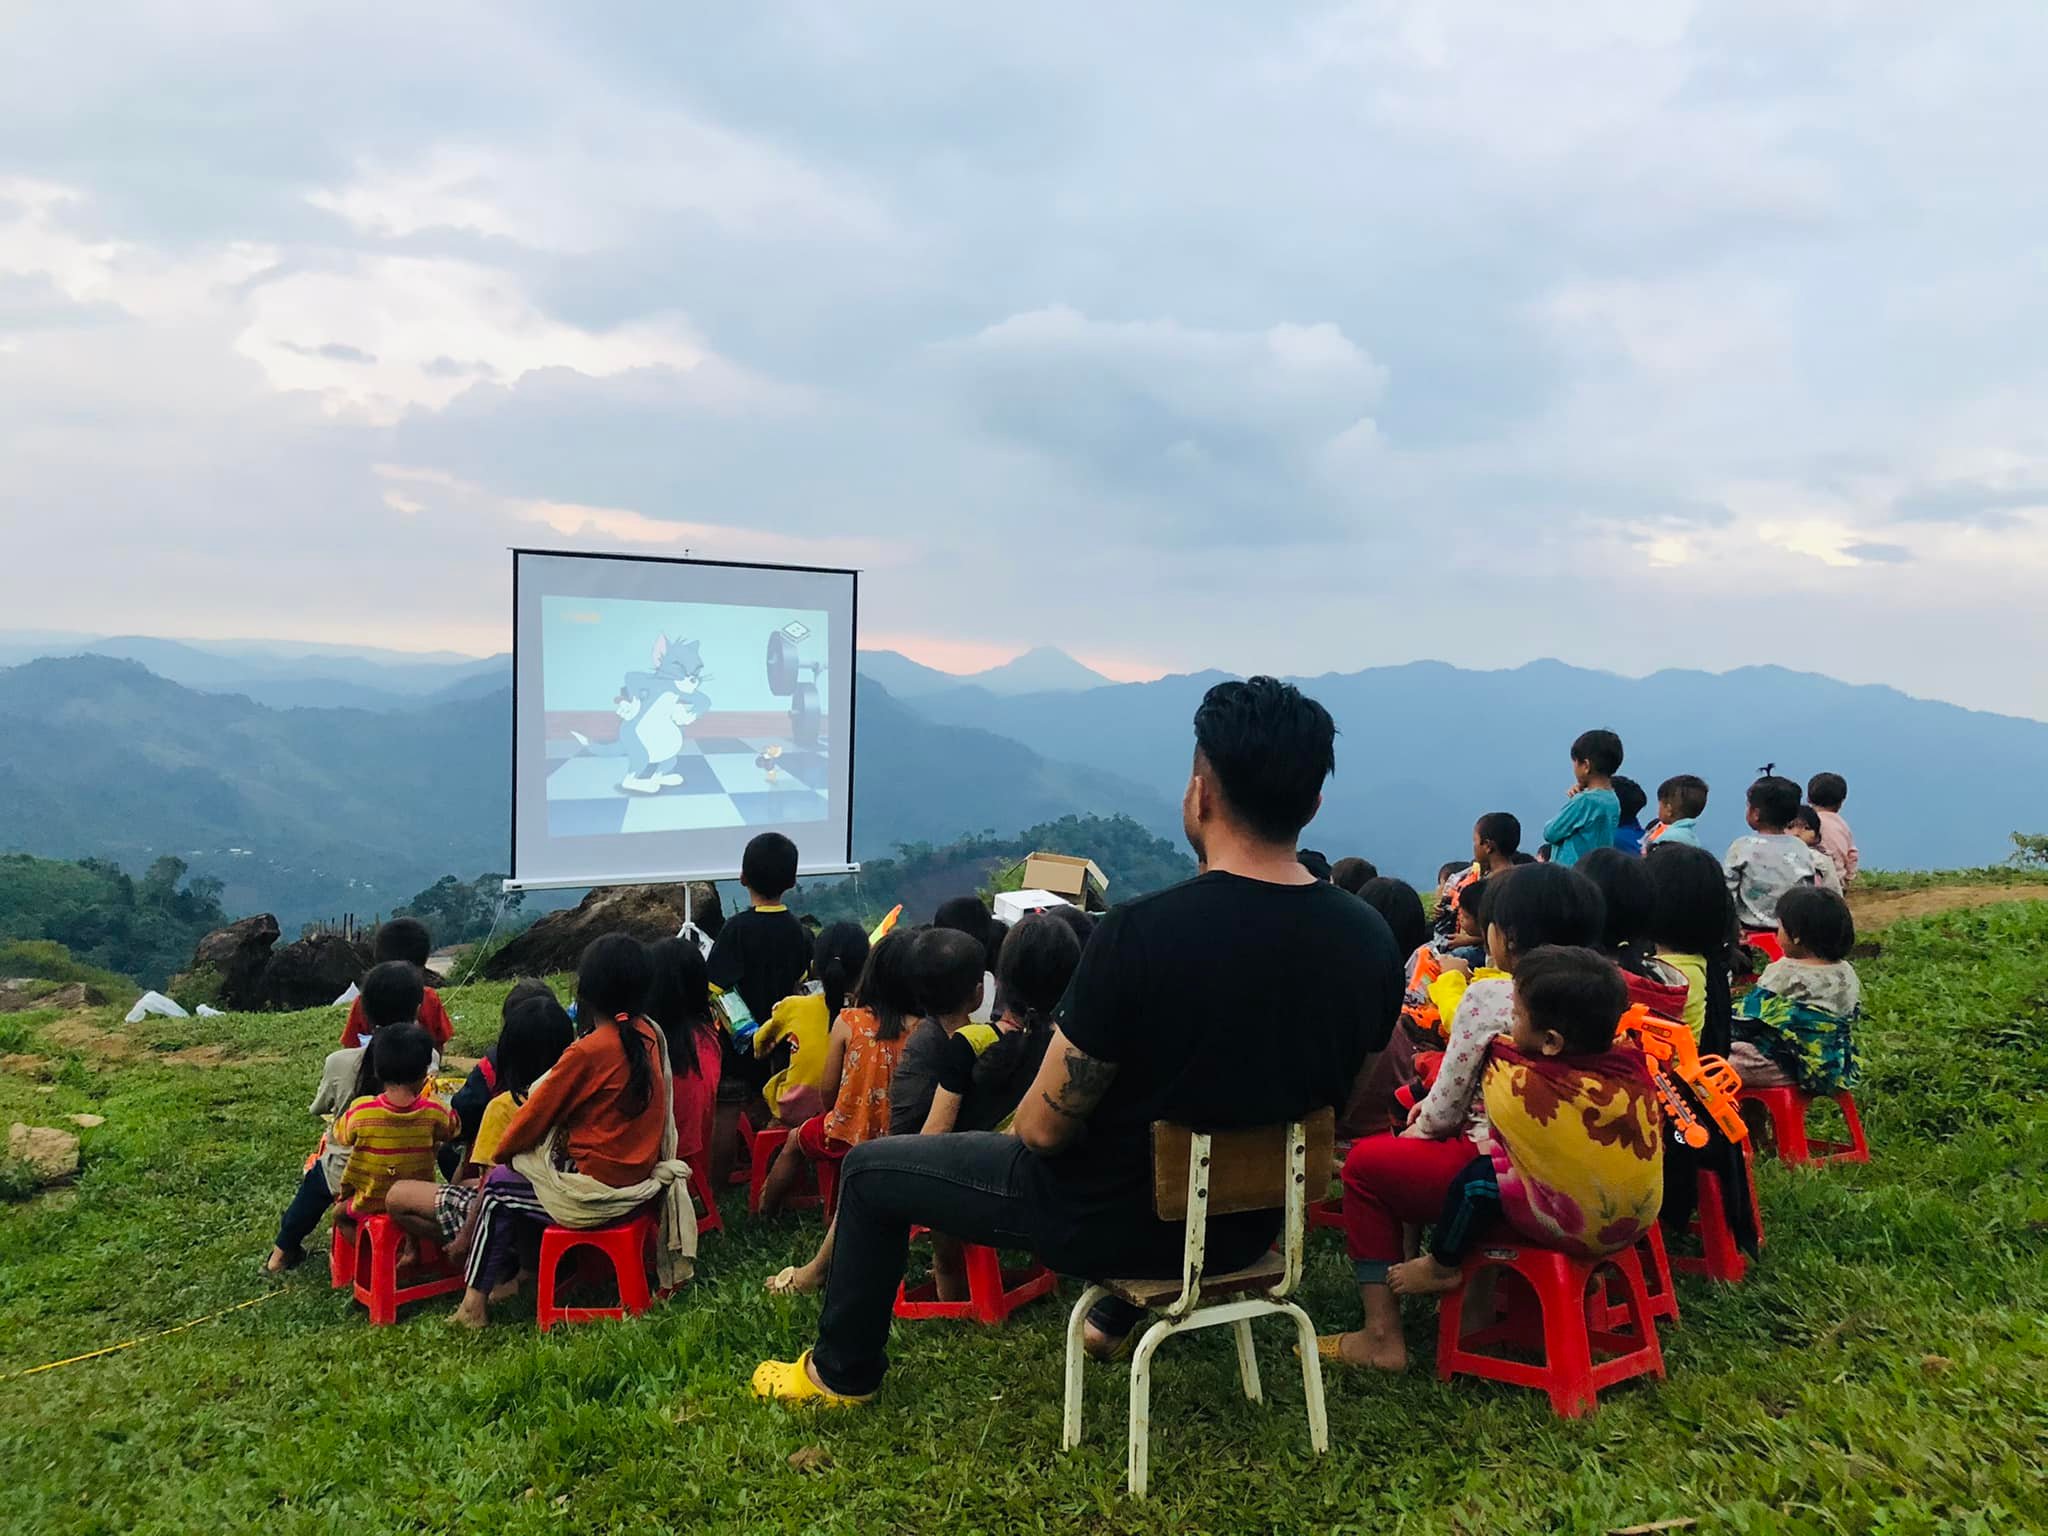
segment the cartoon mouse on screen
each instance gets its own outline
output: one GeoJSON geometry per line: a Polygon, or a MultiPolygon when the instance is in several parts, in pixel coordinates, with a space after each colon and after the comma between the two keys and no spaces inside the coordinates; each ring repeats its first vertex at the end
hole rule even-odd
{"type": "Polygon", "coordinates": [[[622,756],[628,759],[628,772],[619,787],[632,793],[653,794],[685,783],[678,766],[685,730],[710,709],[710,698],[700,690],[706,673],[698,640],[675,640],[658,635],[652,650],[652,670],[627,672],[612,704],[622,723],[616,741],[592,743],[583,733],[571,732],[584,754],[599,756],[622,756]]]}

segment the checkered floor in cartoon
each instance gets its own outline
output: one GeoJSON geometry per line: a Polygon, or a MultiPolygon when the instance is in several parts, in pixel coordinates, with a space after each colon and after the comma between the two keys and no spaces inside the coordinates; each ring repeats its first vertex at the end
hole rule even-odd
{"type": "Polygon", "coordinates": [[[587,755],[575,742],[550,740],[547,791],[550,834],[556,837],[786,824],[826,820],[828,760],[822,751],[795,748],[786,740],[706,737],[686,740],[677,768],[685,782],[648,795],[622,789],[619,784],[629,770],[625,757],[587,755]],[[770,745],[782,747],[773,779],[757,760],[770,745]]]}

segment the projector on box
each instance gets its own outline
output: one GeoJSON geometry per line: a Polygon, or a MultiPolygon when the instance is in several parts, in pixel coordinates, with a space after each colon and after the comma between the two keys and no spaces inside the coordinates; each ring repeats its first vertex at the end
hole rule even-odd
{"type": "Polygon", "coordinates": [[[1030,914],[1056,907],[1074,905],[1064,897],[1045,889],[1027,889],[1013,892],[997,892],[993,899],[993,916],[1013,926],[1030,914]]]}

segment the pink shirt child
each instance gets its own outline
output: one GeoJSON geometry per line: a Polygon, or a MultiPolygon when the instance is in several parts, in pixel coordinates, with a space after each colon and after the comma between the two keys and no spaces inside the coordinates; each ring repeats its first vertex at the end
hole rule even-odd
{"type": "Polygon", "coordinates": [[[1830,859],[1840,873],[1844,886],[1852,882],[1858,868],[1858,852],[1851,827],[1838,811],[1817,809],[1817,817],[1820,824],[1821,849],[1830,859]]]}

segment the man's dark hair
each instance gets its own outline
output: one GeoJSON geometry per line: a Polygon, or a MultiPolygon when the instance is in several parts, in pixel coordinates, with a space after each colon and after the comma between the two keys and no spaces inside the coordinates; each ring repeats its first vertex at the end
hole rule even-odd
{"type": "Polygon", "coordinates": [[[1292,843],[1316,813],[1323,784],[1334,770],[1334,723],[1326,708],[1293,686],[1268,676],[1218,683],[1207,692],[1193,719],[1198,754],[1211,770],[1229,813],[1257,838],[1270,843],[1292,843]]]}
{"type": "Polygon", "coordinates": [[[1647,795],[1640,785],[1631,778],[1617,774],[1612,777],[1611,783],[1618,800],[1620,817],[1623,822],[1635,819],[1647,805],[1647,795]]]}
{"type": "Polygon", "coordinates": [[[1855,945],[1855,926],[1851,909],[1842,897],[1820,886],[1794,886],[1780,897],[1777,909],[1778,920],[1787,935],[1823,961],[1839,962],[1847,959],[1855,945]]]}
{"type": "Polygon", "coordinates": [[[1397,952],[1403,962],[1428,940],[1429,925],[1420,896],[1407,882],[1391,877],[1376,877],[1360,889],[1359,898],[1379,913],[1386,921],[1393,935],[1397,952]]]}
{"type": "Polygon", "coordinates": [[[1619,1020],[1628,1007],[1628,986],[1613,961],[1589,948],[1574,946],[1542,946],[1518,957],[1513,978],[1514,992],[1523,1004],[1534,1028],[1555,1032],[1564,1040],[1567,1054],[1595,1054],[1611,1048],[1619,1020]]]}
{"type": "Polygon", "coordinates": [[[1848,790],[1845,778],[1840,774],[1829,772],[1815,774],[1810,780],[1807,789],[1807,800],[1817,808],[1829,811],[1839,811],[1845,801],[1848,790]]]}
{"type": "Polygon", "coordinates": [[[1378,877],[1379,872],[1372,862],[1361,857],[1349,856],[1337,860],[1332,867],[1331,880],[1338,887],[1355,894],[1370,880],[1378,877]]]}
{"type": "Polygon", "coordinates": [[[432,944],[430,932],[422,922],[410,917],[395,917],[380,925],[373,940],[373,954],[376,961],[403,961],[424,969],[431,952],[432,944]]]}
{"type": "Polygon", "coordinates": [[[748,842],[742,854],[741,879],[746,889],[756,895],[773,900],[780,897],[796,883],[799,859],[798,849],[791,839],[777,831],[759,834],[748,842]]]}
{"type": "Polygon", "coordinates": [[[417,967],[405,960],[389,960],[372,967],[360,983],[360,997],[365,1022],[376,1032],[396,1024],[415,1022],[424,997],[424,987],[417,967]]]}
{"type": "Polygon", "coordinates": [[[1522,831],[1519,819],[1509,812],[1497,811],[1481,815],[1475,826],[1475,832],[1480,840],[1490,845],[1502,856],[1512,858],[1519,850],[1522,831]]]}
{"type": "Polygon", "coordinates": [[[383,1087],[409,1086],[420,1083],[429,1074],[434,1054],[433,1040],[424,1028],[413,1022],[401,1022],[379,1028],[373,1035],[370,1047],[377,1079],[383,1087]]]}
{"type": "MultiPolygon", "coordinates": [[[[507,1015],[497,1044],[497,1081],[500,1088],[521,1096],[530,1092],[536,1079],[551,1069],[574,1040],[574,1026],[565,1010],[552,994],[524,999],[507,1015]]],[[[674,1070],[696,1072],[695,1053],[691,1051],[689,1068],[677,1063],[674,1070]]]]}
{"type": "Polygon", "coordinates": [[[1620,737],[1611,730],[1595,729],[1583,733],[1574,740],[1569,754],[1574,762],[1587,761],[1595,773],[1609,777],[1619,770],[1624,760],[1623,744],[1620,737]]]}
{"type": "Polygon", "coordinates": [[[1515,961],[1537,948],[1556,945],[1589,946],[1599,943],[1605,922],[1604,901],[1598,888],[1576,869],[1549,863],[1531,863],[1499,874],[1488,881],[1488,898],[1481,915],[1488,926],[1499,926],[1515,961]]]}
{"type": "Polygon", "coordinates": [[[1605,910],[1599,948],[1612,957],[1625,949],[1643,950],[1650,942],[1656,911],[1656,887],[1643,858],[1614,847],[1596,848],[1580,859],[1574,868],[1599,889],[1605,910]]]}
{"type": "Polygon", "coordinates": [[[929,928],[917,933],[910,955],[910,974],[921,1008],[933,1018],[967,1012],[983,979],[986,952],[981,944],[969,936],[952,929],[929,928]]]}
{"type": "Polygon", "coordinates": [[[1333,883],[1333,866],[1326,856],[1318,850],[1302,849],[1297,852],[1297,862],[1320,883],[1333,883]]]}
{"type": "Polygon", "coordinates": [[[988,957],[991,946],[993,917],[979,897],[974,895],[960,895],[940,903],[932,922],[932,926],[962,933],[976,940],[982,947],[984,954],[984,968],[988,969],[988,957]]]}
{"type": "Polygon", "coordinates": [[[1796,783],[1779,775],[1767,775],[1753,782],[1747,791],[1747,805],[1755,811],[1761,830],[1783,831],[1792,823],[1801,803],[1800,790],[1796,783]]]}
{"type": "Polygon", "coordinates": [[[1705,780],[1693,774],[1680,774],[1667,779],[1659,785],[1657,793],[1660,804],[1669,803],[1680,819],[1695,818],[1704,813],[1709,798],[1709,786],[1705,780]]]}
{"type": "Polygon", "coordinates": [[[1064,995],[1081,956],[1081,945],[1071,929],[1048,911],[1024,917],[1005,942],[999,980],[1006,1010],[1029,1024],[1050,1017],[1064,995]]]}

